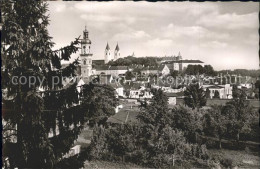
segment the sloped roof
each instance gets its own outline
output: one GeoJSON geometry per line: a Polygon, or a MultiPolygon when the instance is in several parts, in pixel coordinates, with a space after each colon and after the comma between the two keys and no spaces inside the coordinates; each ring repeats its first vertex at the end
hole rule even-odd
{"type": "Polygon", "coordinates": [[[103,66],[95,66],[94,68],[97,70],[108,70],[109,68],[109,66],[105,65],[101,65],[103,66]]]}
{"type": "Polygon", "coordinates": [[[126,66],[112,66],[108,69],[111,70],[128,70],[128,67],[126,66]]]}
{"type": "Polygon", "coordinates": [[[199,60],[181,60],[182,63],[205,63],[199,60]]]}
{"type": "Polygon", "coordinates": [[[174,69],[173,64],[166,64],[169,69],[174,69]]]}
{"type": "Polygon", "coordinates": [[[158,69],[160,71],[162,71],[163,70],[165,66],[168,67],[167,65],[163,64],[164,65],[160,65],[158,69]]]}
{"type": "Polygon", "coordinates": [[[114,82],[116,83],[110,83],[108,84],[114,88],[119,88],[123,87],[120,83],[114,82]]]}
{"type": "Polygon", "coordinates": [[[106,49],[106,50],[110,50],[109,44],[107,42],[106,49]]]}
{"type": "Polygon", "coordinates": [[[92,64],[95,65],[104,65],[105,63],[105,61],[103,60],[92,60],[92,64]]]}
{"type": "Polygon", "coordinates": [[[209,86],[205,88],[214,89],[219,89],[224,88],[224,87],[217,85],[211,85],[213,86],[209,86]]]}
{"type": "Polygon", "coordinates": [[[133,83],[132,87],[131,88],[131,89],[136,90],[140,89],[142,85],[143,84],[137,83],[133,83]]]}
{"type": "Polygon", "coordinates": [[[173,61],[177,61],[178,59],[178,57],[176,56],[164,56],[166,57],[162,57],[162,61],[170,60],[173,61]]]}
{"type": "Polygon", "coordinates": [[[120,50],[118,44],[118,42],[115,49],[115,50],[119,51],[120,50]]]}
{"type": "Polygon", "coordinates": [[[183,92],[179,92],[177,93],[164,93],[169,97],[176,97],[183,96],[185,94],[183,92]]]}
{"type": "Polygon", "coordinates": [[[141,72],[143,69],[143,71],[148,70],[158,70],[158,67],[154,66],[149,66],[151,67],[146,67],[142,68],[141,72]]]}

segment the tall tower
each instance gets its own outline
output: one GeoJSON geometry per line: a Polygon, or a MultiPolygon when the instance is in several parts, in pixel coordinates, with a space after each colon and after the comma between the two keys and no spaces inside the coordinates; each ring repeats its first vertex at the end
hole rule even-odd
{"type": "Polygon", "coordinates": [[[179,67],[179,71],[182,71],[183,67],[182,69],[182,57],[180,51],[178,55],[177,58],[178,56],[179,67]]]}
{"type": "Polygon", "coordinates": [[[120,50],[117,42],[117,45],[115,49],[114,56],[114,60],[117,60],[120,56],[120,50]]]}
{"type": "Polygon", "coordinates": [[[111,59],[112,61],[112,57],[110,49],[108,42],[107,45],[105,49],[105,64],[109,62],[111,59]]]}
{"type": "Polygon", "coordinates": [[[81,39],[81,52],[80,56],[81,64],[81,73],[82,77],[89,77],[92,73],[92,57],[94,55],[90,52],[91,46],[91,42],[89,38],[88,37],[88,32],[85,26],[85,30],[83,32],[83,39],[81,39]]]}
{"type": "Polygon", "coordinates": [[[177,58],[178,56],[178,60],[182,60],[182,57],[180,52],[179,51],[177,58]]]}

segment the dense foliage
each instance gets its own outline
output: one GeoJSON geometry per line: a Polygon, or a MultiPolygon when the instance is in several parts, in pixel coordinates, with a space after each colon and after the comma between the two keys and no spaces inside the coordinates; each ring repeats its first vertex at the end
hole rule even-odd
{"type": "Polygon", "coordinates": [[[204,65],[204,67],[201,65],[188,65],[186,69],[185,70],[185,74],[191,75],[204,74],[208,76],[215,76],[216,74],[216,73],[211,65],[204,65]]]}
{"type": "MultiPolygon", "coordinates": [[[[93,138],[91,144],[91,155],[92,159],[98,159],[130,162],[149,167],[168,167],[177,165],[187,160],[206,159],[208,158],[206,146],[195,144],[191,144],[185,137],[183,130],[186,131],[186,129],[178,128],[180,129],[174,128],[179,124],[175,124],[176,121],[171,121],[172,115],[168,108],[168,98],[160,89],[152,91],[154,96],[150,103],[144,104],[138,116],[140,122],[136,124],[119,124],[114,127],[105,128],[101,127],[97,127],[94,129],[93,138]]],[[[181,116],[182,110],[176,109],[175,112],[181,116]]],[[[189,122],[190,129],[194,121],[189,122]]]]}
{"type": "Polygon", "coordinates": [[[158,61],[160,61],[160,58],[156,57],[140,57],[126,56],[128,57],[120,58],[114,61],[110,61],[108,64],[108,65],[117,66],[126,66],[137,65],[141,65],[146,67],[149,66],[153,66],[157,67],[159,65],[158,61]]]}
{"type": "Polygon", "coordinates": [[[55,168],[56,165],[70,149],[74,142],[77,138],[85,122],[89,120],[93,123],[98,123],[114,113],[112,107],[116,105],[117,101],[114,94],[114,90],[106,86],[88,85],[84,86],[82,97],[80,99],[75,83],[64,87],[62,83],[63,78],[70,78],[75,77],[75,71],[79,63],[77,59],[66,67],[62,69],[61,64],[62,60],[68,61],[71,55],[78,50],[79,39],[77,39],[69,45],[57,50],[52,50],[54,43],[52,42],[47,30],[49,19],[45,14],[48,10],[47,3],[32,0],[16,1],[1,1],[1,7],[3,26],[1,32],[1,56],[3,60],[1,69],[2,81],[2,89],[5,93],[2,103],[4,107],[3,118],[8,125],[4,127],[3,131],[6,137],[3,139],[5,150],[4,158],[8,157],[11,168],[17,167],[22,168],[55,168]],[[10,143],[10,131],[16,131],[12,134],[17,138],[17,143],[10,143]],[[14,76],[18,79],[16,84],[13,80],[14,76]],[[90,109],[95,109],[96,114],[90,109]],[[48,136],[51,132],[54,136],[48,136]]]}
{"type": "Polygon", "coordinates": [[[192,82],[189,86],[187,86],[185,91],[184,92],[184,101],[187,106],[192,108],[193,109],[197,108],[198,109],[204,106],[205,106],[207,101],[205,92],[203,88],[197,83],[193,84],[192,82]]]}
{"type": "Polygon", "coordinates": [[[256,70],[240,69],[235,69],[233,70],[223,70],[215,72],[219,74],[221,74],[219,73],[226,74],[228,72],[230,74],[234,74],[244,76],[248,76],[255,77],[255,78],[259,77],[260,71],[260,69],[256,70]]]}

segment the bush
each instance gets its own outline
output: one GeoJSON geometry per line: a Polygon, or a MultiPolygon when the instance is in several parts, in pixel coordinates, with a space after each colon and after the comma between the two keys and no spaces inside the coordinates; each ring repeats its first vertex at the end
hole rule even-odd
{"type": "Polygon", "coordinates": [[[233,159],[228,158],[224,158],[226,159],[223,159],[220,161],[221,165],[222,165],[226,168],[232,168],[234,166],[234,162],[233,159]]]}

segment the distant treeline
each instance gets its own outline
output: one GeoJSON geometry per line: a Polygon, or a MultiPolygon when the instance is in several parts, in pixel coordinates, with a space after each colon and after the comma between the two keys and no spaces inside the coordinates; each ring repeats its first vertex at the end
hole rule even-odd
{"type": "Polygon", "coordinates": [[[248,76],[255,77],[255,78],[260,76],[260,69],[257,70],[253,69],[255,70],[241,69],[236,69],[232,70],[225,70],[217,71],[215,72],[219,74],[222,73],[223,75],[228,73],[229,74],[234,74],[238,75],[240,74],[242,76],[248,76]]]}
{"type": "Polygon", "coordinates": [[[157,66],[159,65],[159,61],[162,59],[158,57],[138,57],[128,56],[124,58],[120,58],[115,61],[111,61],[107,64],[113,66],[125,66],[138,65],[142,65],[146,67],[149,66],[157,66]]]}

